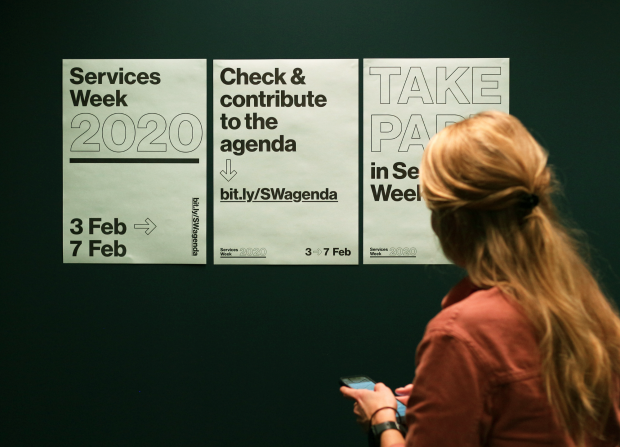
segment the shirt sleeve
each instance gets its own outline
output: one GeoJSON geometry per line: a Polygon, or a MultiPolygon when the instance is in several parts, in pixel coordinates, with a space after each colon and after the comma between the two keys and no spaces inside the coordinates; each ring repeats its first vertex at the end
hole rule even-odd
{"type": "Polygon", "coordinates": [[[453,334],[444,332],[434,332],[426,335],[418,348],[417,359],[418,364],[412,393],[409,400],[406,416],[409,429],[406,439],[406,447],[462,447],[483,445],[487,432],[484,401],[488,387],[488,377],[472,344],[466,340],[457,337],[453,334]]]}

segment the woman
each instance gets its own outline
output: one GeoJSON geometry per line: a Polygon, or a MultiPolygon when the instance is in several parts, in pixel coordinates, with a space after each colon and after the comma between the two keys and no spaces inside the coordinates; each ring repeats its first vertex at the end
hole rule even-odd
{"type": "Polygon", "coordinates": [[[563,446],[620,446],[620,319],[578,252],[577,243],[559,222],[550,197],[554,187],[553,176],[547,164],[547,154],[516,118],[500,112],[485,112],[446,128],[433,138],[425,151],[421,167],[421,184],[426,203],[432,212],[432,226],[447,257],[469,274],[442,301],[443,310],[429,324],[417,352],[417,366],[414,384],[396,391],[404,395],[398,399],[407,404],[407,439],[387,421],[395,421],[396,399],[389,388],[379,383],[374,391],[340,388],[345,396],[353,399],[359,423],[387,429],[377,435],[380,447],[413,446],[520,446],[540,444],[563,446]]]}

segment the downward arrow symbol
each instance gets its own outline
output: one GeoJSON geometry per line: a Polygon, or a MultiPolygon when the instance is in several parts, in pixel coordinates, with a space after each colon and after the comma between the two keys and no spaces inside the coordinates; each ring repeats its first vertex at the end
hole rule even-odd
{"type": "Polygon", "coordinates": [[[238,173],[235,171],[231,171],[231,160],[227,158],[226,163],[226,171],[222,170],[220,173],[228,182],[238,173]]]}
{"type": "Polygon", "coordinates": [[[156,227],[156,225],[148,218],[145,219],[146,224],[134,224],[134,229],[142,230],[145,229],[145,234],[149,236],[156,227]]]}

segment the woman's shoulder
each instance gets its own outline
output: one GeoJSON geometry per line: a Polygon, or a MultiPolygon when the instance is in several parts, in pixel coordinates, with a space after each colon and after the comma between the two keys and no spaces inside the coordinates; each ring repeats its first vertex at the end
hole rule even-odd
{"type": "Polygon", "coordinates": [[[540,370],[540,360],[537,340],[533,326],[516,301],[502,293],[497,287],[476,290],[458,300],[448,295],[444,301],[444,308],[427,326],[425,338],[441,335],[449,335],[466,342],[486,364],[487,368],[500,378],[511,379],[538,374],[540,370]]]}
{"type": "Polygon", "coordinates": [[[463,329],[467,332],[493,330],[499,325],[524,323],[529,324],[525,315],[518,304],[511,298],[502,293],[497,287],[487,289],[477,289],[464,296],[455,298],[451,293],[445,298],[442,304],[444,308],[429,324],[429,329],[455,327],[463,329]]]}

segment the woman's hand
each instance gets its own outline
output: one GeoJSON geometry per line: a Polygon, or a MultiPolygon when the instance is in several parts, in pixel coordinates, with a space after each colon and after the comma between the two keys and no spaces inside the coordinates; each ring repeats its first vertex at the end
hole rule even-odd
{"type": "Polygon", "coordinates": [[[373,418],[372,423],[375,424],[391,421],[396,421],[396,414],[395,410],[397,406],[396,399],[390,388],[381,383],[377,383],[373,391],[365,389],[354,389],[344,386],[340,388],[341,393],[346,397],[355,401],[354,406],[354,412],[357,417],[357,422],[362,425],[367,429],[370,424],[369,418],[379,409],[385,407],[389,408],[378,412],[373,418]]]}
{"type": "Polygon", "coordinates": [[[413,384],[409,384],[404,387],[396,388],[395,390],[396,396],[397,394],[396,399],[402,403],[406,406],[408,402],[410,396],[413,389],[413,384]]]}

